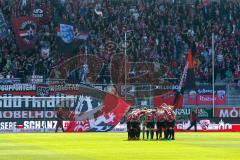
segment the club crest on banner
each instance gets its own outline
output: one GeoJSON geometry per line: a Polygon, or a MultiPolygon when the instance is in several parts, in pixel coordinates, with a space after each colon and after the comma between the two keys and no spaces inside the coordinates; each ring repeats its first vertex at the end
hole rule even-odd
{"type": "Polygon", "coordinates": [[[192,99],[196,99],[197,93],[195,90],[190,90],[189,95],[190,98],[192,99]]]}
{"type": "Polygon", "coordinates": [[[28,21],[24,21],[21,25],[19,29],[19,37],[23,40],[28,44],[29,44],[33,43],[36,36],[36,32],[37,26],[35,22],[30,20],[26,20],[28,21]]]}
{"type": "Polygon", "coordinates": [[[12,18],[12,24],[14,32],[20,51],[26,51],[35,48],[36,38],[37,29],[37,25],[35,17],[30,16],[26,16],[24,17],[18,17],[12,18]]]}
{"type": "Polygon", "coordinates": [[[202,129],[203,130],[207,130],[210,124],[210,120],[200,120],[200,125],[202,129]]]}
{"type": "Polygon", "coordinates": [[[218,90],[217,92],[217,96],[221,99],[223,99],[224,98],[226,93],[225,94],[225,90],[218,90]]]}
{"type": "Polygon", "coordinates": [[[73,41],[74,37],[74,35],[73,26],[64,24],[60,24],[60,36],[62,40],[66,43],[71,43],[73,41]]]}

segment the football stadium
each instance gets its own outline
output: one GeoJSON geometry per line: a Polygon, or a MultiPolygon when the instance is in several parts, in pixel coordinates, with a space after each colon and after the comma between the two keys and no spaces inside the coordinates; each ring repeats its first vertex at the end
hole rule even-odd
{"type": "Polygon", "coordinates": [[[233,160],[240,159],[240,50],[240,0],[235,0],[0,0],[0,160],[43,160],[59,160],[63,159],[78,160],[146,159],[213,160],[233,160]]]}

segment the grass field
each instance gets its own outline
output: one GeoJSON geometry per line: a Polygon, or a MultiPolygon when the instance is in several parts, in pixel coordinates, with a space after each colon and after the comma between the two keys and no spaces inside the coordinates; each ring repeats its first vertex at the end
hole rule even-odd
{"type": "Polygon", "coordinates": [[[236,160],[240,159],[240,133],[177,133],[175,141],[126,141],[127,133],[59,133],[55,134],[51,133],[38,133],[4,134],[0,134],[0,160],[134,160],[132,159],[141,160],[159,159],[190,160],[236,160]]]}

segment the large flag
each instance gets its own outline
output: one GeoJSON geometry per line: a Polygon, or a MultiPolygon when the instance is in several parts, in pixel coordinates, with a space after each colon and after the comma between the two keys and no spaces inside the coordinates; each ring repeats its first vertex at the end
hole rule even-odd
{"type": "Polygon", "coordinates": [[[77,30],[73,25],[67,24],[59,24],[59,26],[57,30],[58,39],[57,42],[59,52],[66,53],[72,53],[76,51],[81,43],[81,40],[86,40],[88,37],[88,33],[86,32],[77,32],[77,30]]]}
{"type": "Polygon", "coordinates": [[[22,51],[26,51],[34,48],[35,46],[36,41],[37,25],[36,20],[34,17],[28,16],[24,16],[26,17],[17,17],[12,19],[12,23],[14,31],[19,48],[22,51]]]}
{"type": "Polygon", "coordinates": [[[0,40],[2,40],[8,36],[8,28],[4,18],[4,16],[1,10],[0,11],[0,40]]]}
{"type": "MultiPolygon", "coordinates": [[[[127,112],[129,109],[129,105],[121,99],[117,99],[119,100],[115,103],[116,107],[115,107],[108,111],[110,112],[100,112],[96,117],[92,117],[88,119],[77,121],[79,120],[72,120],[67,127],[67,132],[82,132],[91,131],[104,132],[112,130],[121,120],[127,112]]],[[[107,111],[108,107],[110,109],[110,107],[108,103],[105,103],[103,109],[107,108],[106,109],[107,111]]]]}
{"type": "Polygon", "coordinates": [[[85,86],[81,86],[78,91],[72,92],[67,92],[63,91],[62,93],[70,95],[78,95],[77,101],[75,101],[69,117],[70,117],[70,121],[67,127],[67,132],[74,132],[95,131],[102,132],[109,131],[117,125],[128,111],[130,107],[130,105],[120,98],[110,93],[99,90],[91,87],[85,86]]]}
{"type": "Polygon", "coordinates": [[[185,73],[183,73],[183,77],[187,76],[186,77],[185,83],[183,89],[186,90],[190,90],[195,88],[195,78],[193,66],[193,61],[192,52],[190,49],[187,56],[187,62],[185,67],[187,68],[187,72],[185,73]]]}
{"type": "Polygon", "coordinates": [[[192,52],[190,49],[187,55],[187,60],[181,77],[180,82],[178,89],[179,92],[183,92],[185,90],[189,90],[195,88],[195,77],[194,73],[193,64],[192,52]]]}
{"type": "Polygon", "coordinates": [[[192,51],[190,49],[187,55],[187,60],[181,77],[179,85],[177,90],[165,92],[154,97],[154,106],[157,107],[161,105],[163,103],[165,103],[169,105],[172,105],[176,108],[174,109],[181,108],[182,108],[183,102],[183,97],[182,92],[183,94],[184,90],[190,90],[195,88],[195,78],[194,74],[193,65],[192,51]]]}
{"type": "Polygon", "coordinates": [[[177,92],[176,90],[175,98],[173,102],[173,105],[177,107],[175,108],[180,108],[176,106],[179,104],[182,103],[183,99],[182,93],[186,90],[191,90],[195,88],[195,77],[194,73],[193,62],[192,52],[190,49],[187,55],[187,60],[182,74],[179,86],[177,92]]]}

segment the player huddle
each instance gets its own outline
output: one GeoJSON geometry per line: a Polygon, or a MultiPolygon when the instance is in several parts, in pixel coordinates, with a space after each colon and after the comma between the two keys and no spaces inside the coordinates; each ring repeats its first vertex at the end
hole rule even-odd
{"type": "Polygon", "coordinates": [[[131,140],[139,140],[141,131],[142,129],[142,135],[144,140],[145,138],[145,133],[146,135],[146,139],[149,140],[149,137],[152,141],[154,138],[154,132],[156,132],[156,140],[165,139],[170,139],[174,140],[174,129],[176,118],[175,114],[173,110],[173,106],[165,105],[167,104],[162,104],[162,105],[156,108],[152,109],[137,109],[130,111],[127,115],[127,121],[128,139],[131,140]],[[164,137],[163,135],[164,132],[164,137]]]}

